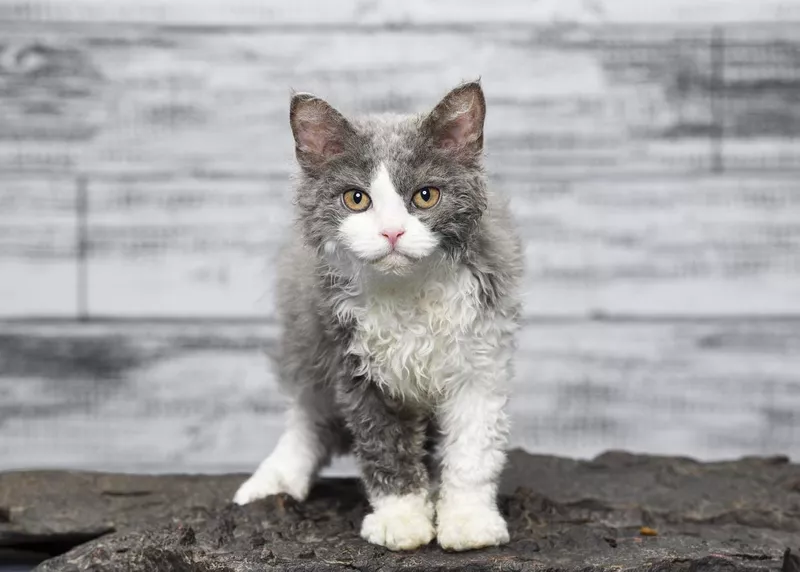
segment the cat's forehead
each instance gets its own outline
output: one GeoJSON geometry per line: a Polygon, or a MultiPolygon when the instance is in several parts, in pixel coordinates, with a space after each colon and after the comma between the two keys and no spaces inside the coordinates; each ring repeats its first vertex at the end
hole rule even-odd
{"type": "Polygon", "coordinates": [[[418,116],[390,113],[386,113],[360,117],[353,121],[354,126],[358,129],[364,138],[365,144],[364,154],[376,163],[401,164],[412,160],[420,139],[420,121],[418,116]]]}
{"type": "Polygon", "coordinates": [[[364,115],[356,117],[351,120],[354,125],[366,135],[370,136],[377,139],[403,135],[413,131],[418,127],[418,116],[414,115],[387,112],[376,114],[364,115]]]}

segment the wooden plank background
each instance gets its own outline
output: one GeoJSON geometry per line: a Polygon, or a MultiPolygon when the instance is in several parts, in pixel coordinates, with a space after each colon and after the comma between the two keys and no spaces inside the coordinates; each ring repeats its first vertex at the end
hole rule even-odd
{"type": "Polygon", "coordinates": [[[744,2],[740,0],[719,0],[700,2],[693,0],[651,0],[646,3],[635,0],[505,0],[490,5],[474,0],[441,0],[434,2],[423,0],[410,0],[400,3],[389,0],[341,0],[331,3],[314,0],[299,0],[288,4],[279,0],[115,0],[0,0],[0,18],[17,21],[145,22],[158,23],[259,26],[263,25],[316,27],[320,25],[351,26],[371,25],[414,26],[436,26],[444,24],[525,24],[546,22],[559,24],[584,23],[629,23],[732,24],[760,22],[783,22],[800,19],[800,0],[762,0],[758,2],[744,2]]]}
{"type": "MultiPolygon", "coordinates": [[[[160,472],[190,471],[213,472],[252,470],[276,443],[282,429],[284,405],[263,351],[275,348],[275,327],[261,324],[109,324],[53,325],[20,323],[5,326],[0,337],[0,469],[47,467],[160,472]]],[[[538,453],[590,457],[610,448],[720,460],[747,454],[785,454],[800,460],[800,332],[796,322],[729,320],[724,321],[609,323],[566,322],[529,324],[521,337],[509,410],[512,420],[512,444],[538,453]]],[[[354,470],[351,459],[334,470],[354,470]]]]}
{"type": "MultiPolygon", "coordinates": [[[[290,88],[317,92],[345,111],[424,111],[456,82],[481,75],[488,96],[487,161],[494,185],[511,195],[527,251],[526,313],[530,316],[615,314],[708,315],[800,313],[800,25],[558,25],[524,21],[481,24],[478,3],[409,12],[415,18],[401,26],[403,14],[379,3],[374,18],[344,27],[346,11],[324,9],[309,21],[310,2],[290,12],[264,3],[262,26],[188,26],[180,3],[143,4],[140,20],[155,19],[157,4],[170,24],[118,22],[99,25],[86,17],[135,19],[128,4],[66,4],[4,2],[0,14],[0,316],[75,315],[78,310],[76,205],[78,176],[88,178],[88,311],[95,315],[271,315],[271,262],[290,217],[292,146],[286,115],[290,88]]],[[[507,21],[527,13],[521,2],[511,2],[500,12],[507,21]]]]}
{"type": "Polygon", "coordinates": [[[250,470],[277,441],[283,408],[262,348],[274,346],[275,325],[238,320],[271,316],[272,260],[290,218],[292,146],[287,120],[289,89],[315,91],[346,111],[422,111],[460,80],[481,76],[488,96],[487,159],[493,184],[510,195],[527,250],[526,319],[516,363],[513,443],[539,452],[588,457],[610,447],[711,458],[774,453],[800,454],[799,331],[800,291],[800,23],[800,1],[654,0],[359,1],[206,0],[199,2],[157,0],[0,0],[0,319],[0,337],[0,469],[44,467],[171,471],[250,470]],[[79,311],[80,180],[86,180],[87,310],[91,316],[157,318],[70,323],[79,311]],[[174,321],[197,316],[232,316],[235,323],[174,321]]]}

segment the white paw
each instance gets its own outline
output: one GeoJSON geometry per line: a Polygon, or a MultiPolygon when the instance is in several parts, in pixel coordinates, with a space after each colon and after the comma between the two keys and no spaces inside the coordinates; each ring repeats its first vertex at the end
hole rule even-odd
{"type": "Polygon", "coordinates": [[[286,493],[299,501],[303,501],[307,497],[310,486],[310,475],[295,473],[291,471],[282,471],[269,463],[265,463],[244,483],[240,486],[234,496],[233,502],[239,505],[245,505],[272,495],[286,493]]]}
{"type": "Polygon", "coordinates": [[[503,517],[495,507],[491,506],[472,505],[443,507],[439,505],[437,519],[437,539],[440,546],[447,550],[462,551],[502,545],[509,542],[509,535],[507,525],[503,517]]]}
{"type": "Polygon", "coordinates": [[[364,518],[361,530],[361,536],[370,543],[380,545],[394,551],[405,550],[410,550],[426,545],[432,541],[435,535],[433,523],[433,507],[424,495],[408,495],[402,496],[386,497],[375,502],[375,511],[364,518]]]}

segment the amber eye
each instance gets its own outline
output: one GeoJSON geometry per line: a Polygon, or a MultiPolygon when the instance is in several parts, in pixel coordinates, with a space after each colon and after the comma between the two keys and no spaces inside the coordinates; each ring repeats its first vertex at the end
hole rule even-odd
{"type": "Polygon", "coordinates": [[[368,194],[359,190],[354,189],[346,191],[343,195],[343,202],[346,207],[352,211],[357,212],[365,211],[371,205],[371,200],[368,194]]]}
{"type": "Polygon", "coordinates": [[[413,195],[412,200],[415,206],[421,209],[428,209],[436,205],[440,198],[440,190],[435,187],[424,187],[420,189],[413,195]]]}

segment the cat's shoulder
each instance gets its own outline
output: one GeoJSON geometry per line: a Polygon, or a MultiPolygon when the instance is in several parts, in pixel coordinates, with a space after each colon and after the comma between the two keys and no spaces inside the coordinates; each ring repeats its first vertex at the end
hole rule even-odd
{"type": "Polygon", "coordinates": [[[518,306],[518,297],[524,270],[522,242],[508,201],[503,195],[493,194],[488,202],[488,206],[480,222],[477,238],[471,245],[465,257],[465,262],[479,284],[482,302],[489,307],[498,308],[512,308],[518,306]]]}

